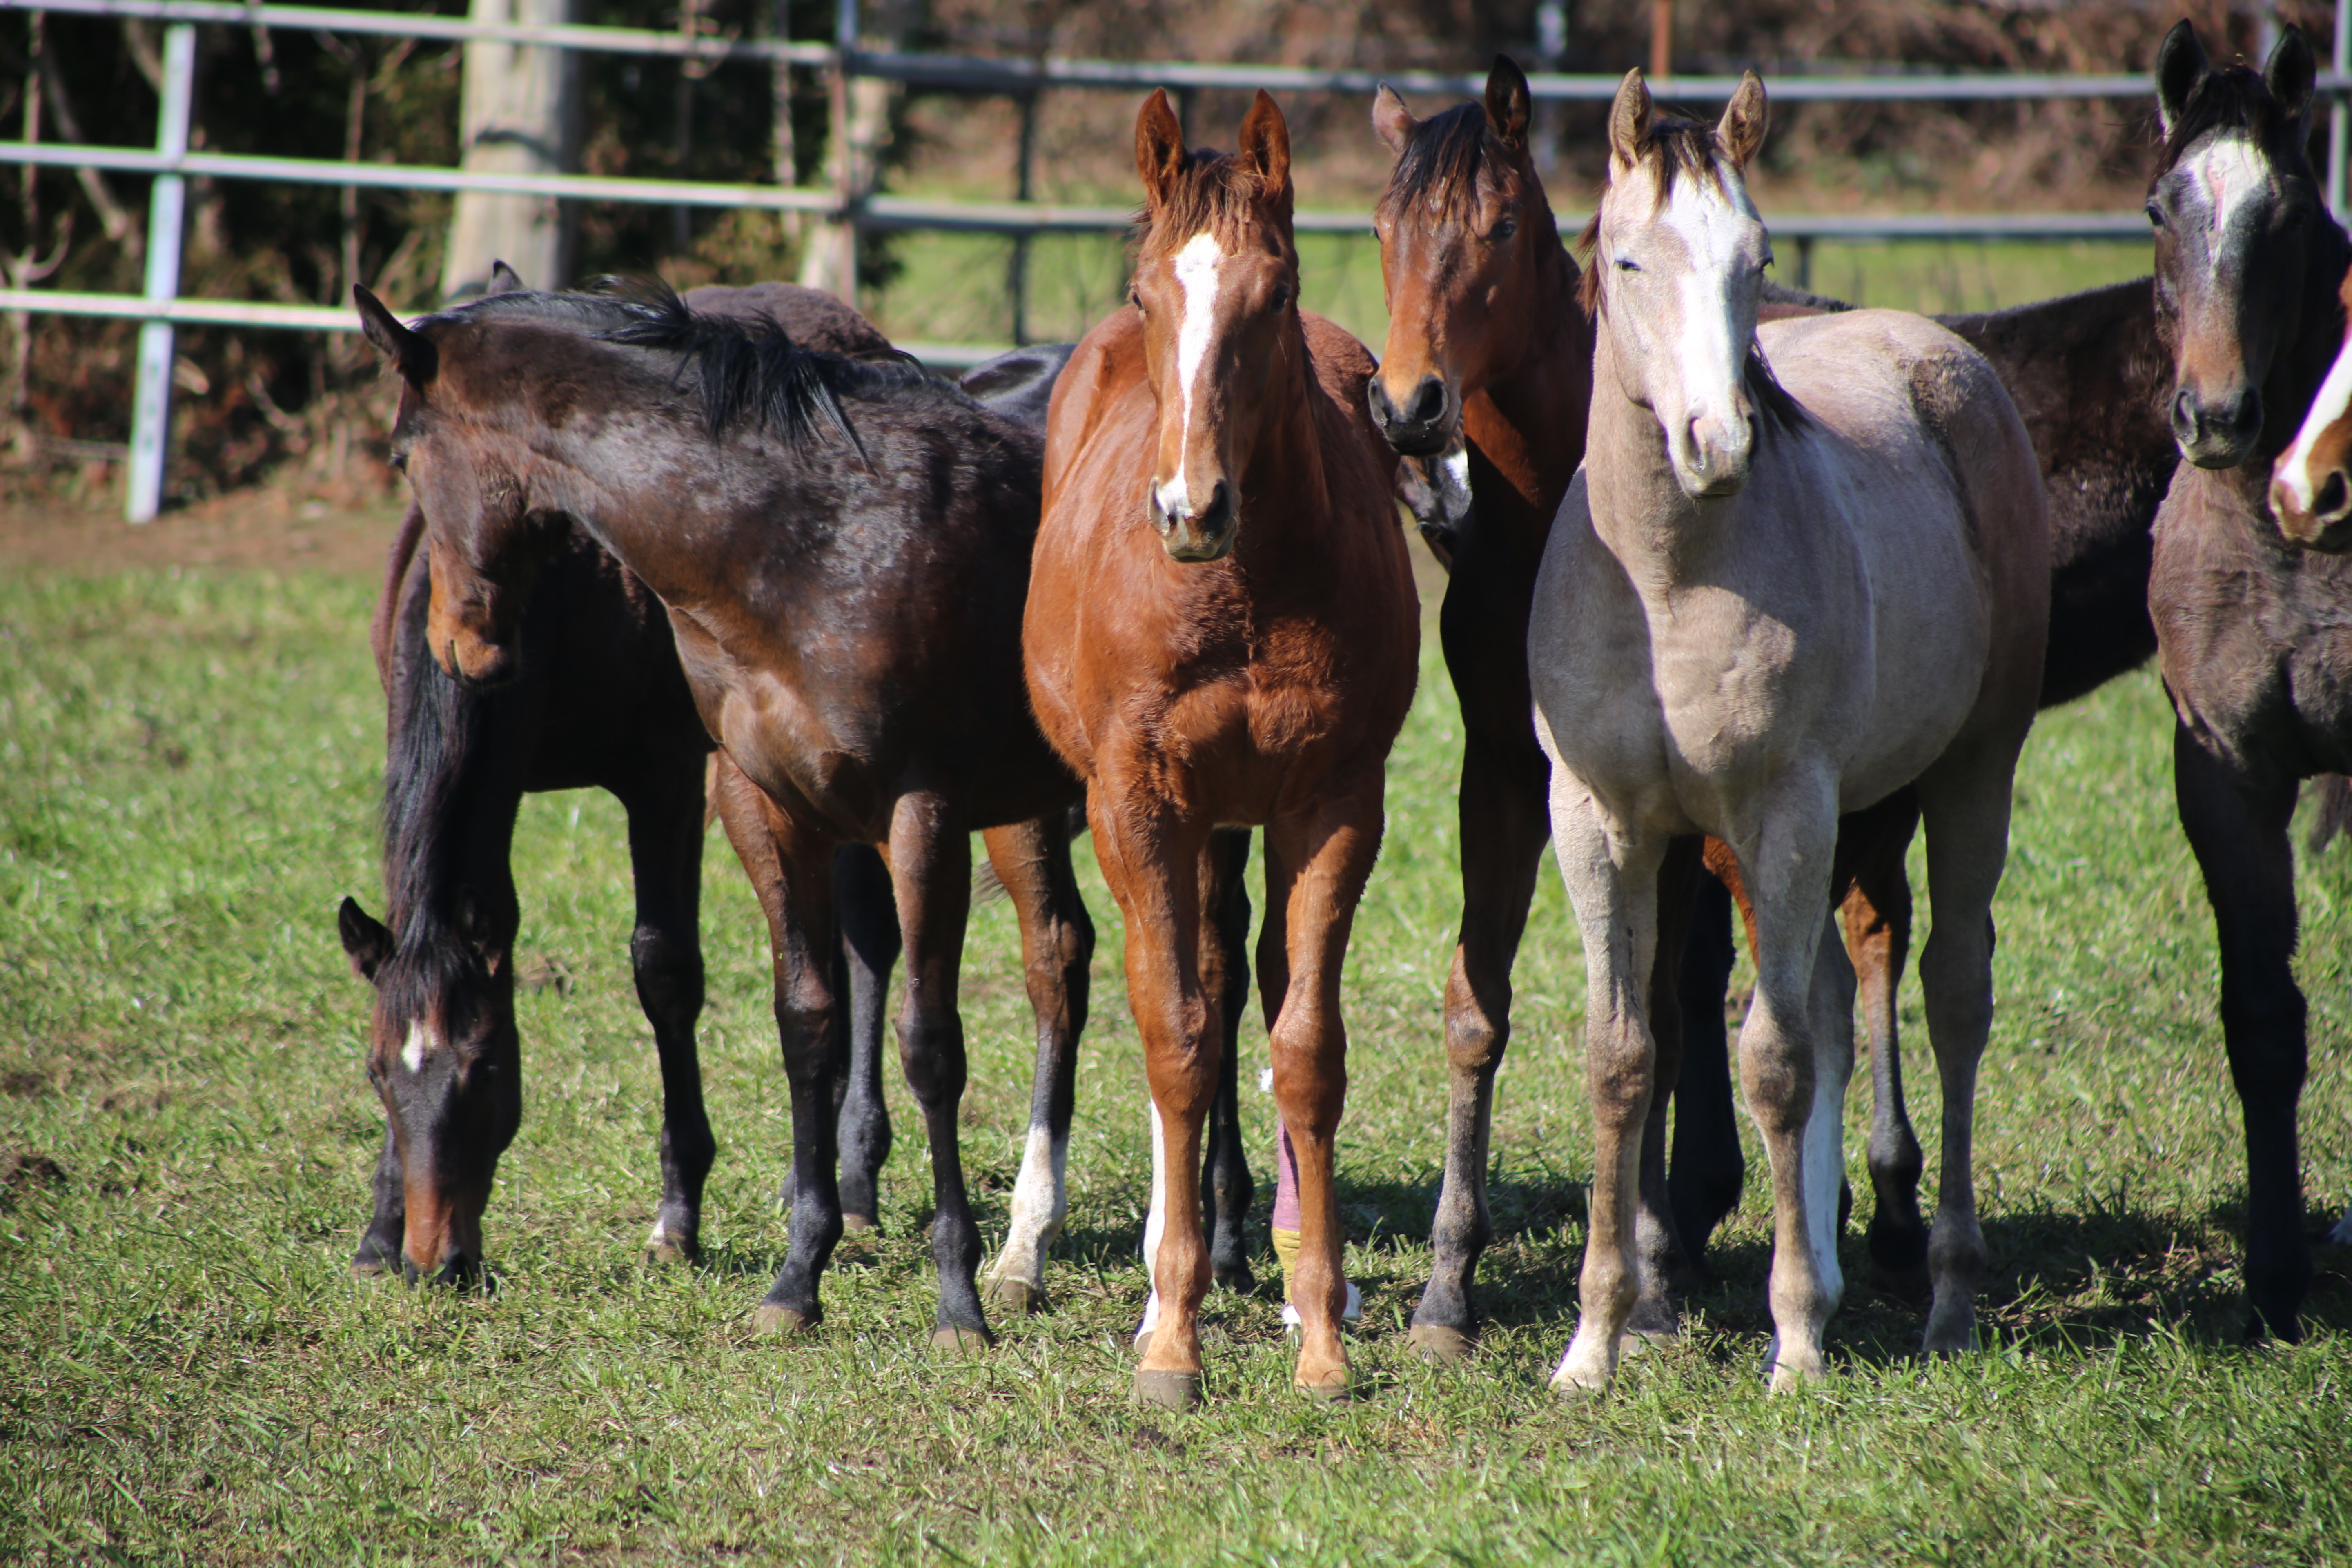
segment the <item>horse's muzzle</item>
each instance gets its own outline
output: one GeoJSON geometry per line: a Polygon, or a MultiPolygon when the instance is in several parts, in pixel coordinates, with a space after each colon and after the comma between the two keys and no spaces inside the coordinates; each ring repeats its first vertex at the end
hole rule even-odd
{"type": "Polygon", "coordinates": [[[1411,457],[1433,457],[1443,452],[1451,442],[1457,411],[1447,384],[1434,374],[1424,375],[1401,406],[1391,396],[1377,374],[1367,384],[1368,406],[1373,421],[1390,445],[1401,454],[1411,457]]]}
{"type": "Polygon", "coordinates": [[[2274,477],[2269,489],[2269,503],[2284,538],[2293,544],[2324,553],[2339,554],[2352,549],[2352,482],[2343,467],[2331,467],[2311,488],[2308,502],[2304,502],[2283,477],[2274,477]]]}
{"type": "Polygon", "coordinates": [[[1153,489],[1150,504],[1150,515],[1170,556],[1180,563],[1199,563],[1220,560],[1231,552],[1235,538],[1235,513],[1230,487],[1222,478],[1213,485],[1207,505],[1194,512],[1187,500],[1169,508],[1159,487],[1153,489]]]}
{"type": "Polygon", "coordinates": [[[2259,388],[2242,384],[2225,396],[2209,400],[2185,386],[2177,392],[2169,412],[2169,425],[2183,458],[2200,468],[2217,469],[2236,467],[2252,452],[2263,431],[2263,411],[2259,388]]]}

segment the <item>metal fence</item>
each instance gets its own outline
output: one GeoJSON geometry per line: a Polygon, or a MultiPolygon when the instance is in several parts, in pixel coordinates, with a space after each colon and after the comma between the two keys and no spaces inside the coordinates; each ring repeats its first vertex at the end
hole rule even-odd
{"type": "MultiPolygon", "coordinates": [[[[163,499],[174,332],[177,324],[354,331],[357,319],[350,310],[178,296],[186,177],[537,195],[569,199],[803,212],[866,231],[928,229],[1012,235],[1120,233],[1131,209],[1042,203],[929,200],[856,188],[847,158],[831,187],[494,173],[355,162],[214,153],[189,149],[195,26],[211,26],[532,45],[713,64],[736,61],[786,62],[847,78],[874,78],[939,89],[1031,98],[1042,89],[1173,89],[1186,102],[1202,89],[1370,93],[1381,80],[1407,92],[1478,97],[1485,76],[1172,62],[974,58],[862,49],[856,0],[837,0],[834,42],[709,38],[641,28],[482,23],[425,14],[200,0],[0,0],[0,9],[155,21],[164,24],[162,99],[153,148],[0,141],[0,163],[152,174],[143,293],[136,296],[0,289],[0,310],[137,320],[142,323],[125,513],[135,522],[152,519],[163,499]]],[[[1774,234],[1797,243],[1801,279],[1817,240],[2126,240],[2146,233],[2145,216],[2133,213],[1776,216],[1774,234]]],[[[1779,102],[1931,102],[2145,98],[2152,89],[2145,76],[2116,75],[1778,76],[1769,88],[1779,102]]],[[[2352,97],[2347,28],[2337,25],[2332,68],[2319,81],[2331,108],[2327,189],[2331,209],[2344,209],[2347,102],[2352,97]]],[[[1528,82],[1538,100],[1606,102],[1617,89],[1616,77],[1536,73],[1528,82]]],[[[1724,101],[1738,84],[1729,77],[1675,76],[1652,80],[1653,94],[1669,101],[1724,101]]],[[[1300,231],[1362,234],[1370,227],[1367,212],[1298,212],[1300,231]]],[[[944,368],[973,363],[996,350],[974,345],[907,344],[910,353],[944,368]]],[[[835,91],[833,137],[842,145],[845,93],[835,91]]]]}

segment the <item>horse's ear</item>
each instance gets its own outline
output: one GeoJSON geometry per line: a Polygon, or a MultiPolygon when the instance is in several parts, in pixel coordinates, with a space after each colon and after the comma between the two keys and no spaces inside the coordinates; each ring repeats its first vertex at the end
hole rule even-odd
{"type": "MultiPolygon", "coordinates": [[[[2316,73],[2315,57],[2306,37],[2299,27],[2290,25],[2283,28],[2264,68],[2265,84],[2290,121],[2307,130],[2307,120],[2312,106],[2316,73]]],[[[2305,138],[2299,133],[2293,139],[2299,142],[2305,138]]]]}
{"type": "Polygon", "coordinates": [[[486,296],[527,290],[527,286],[515,270],[501,258],[493,261],[488,281],[484,292],[486,296]]]}
{"type": "Polygon", "coordinates": [[[1717,140],[1738,167],[1744,173],[1764,141],[1769,122],[1769,110],[1764,88],[1755,70],[1746,71],[1717,127],[1717,140]]]}
{"type": "Polygon", "coordinates": [[[1292,196],[1289,179],[1290,147],[1286,120],[1272,97],[1260,88],[1240,130],[1240,155],[1259,174],[1265,199],[1270,203],[1286,204],[1292,196]]]}
{"type": "Polygon", "coordinates": [[[1491,70],[1485,91],[1485,111],[1489,125],[1506,145],[1515,151],[1525,152],[1531,109],[1531,93],[1524,73],[1516,62],[1498,53],[1491,70]]]}
{"type": "Polygon", "coordinates": [[[2155,70],[2159,121],[2162,130],[2168,138],[2185,110],[2189,94],[2210,71],[2210,62],[2198,39],[2191,23],[2184,18],[2167,33],[2159,47],[2155,70]]]}
{"type": "Polygon", "coordinates": [[[342,944],[355,973],[373,984],[379,968],[391,955],[395,943],[390,931],[362,910],[354,900],[347,897],[341,904],[338,913],[338,928],[342,944]]]}
{"type": "Polygon", "coordinates": [[[1155,89],[1139,111],[1136,130],[1137,169],[1146,190],[1148,208],[1157,209],[1162,204],[1184,163],[1186,156],[1182,130],[1164,89],[1155,89]]]}
{"type": "Polygon", "coordinates": [[[1383,81],[1377,89],[1372,121],[1376,134],[1394,157],[1402,155],[1419,124],[1410,111],[1403,99],[1383,81]]]}
{"type": "Polygon", "coordinates": [[[438,358],[432,342],[401,323],[373,292],[360,285],[353,285],[353,298],[366,338],[385,354],[407,380],[417,384],[432,378],[438,358]]]}
{"type": "Polygon", "coordinates": [[[1631,173],[1637,165],[1649,132],[1653,111],[1652,99],[1642,70],[1638,67],[1629,70],[1622,81],[1610,113],[1608,133],[1612,177],[1631,173]]]}

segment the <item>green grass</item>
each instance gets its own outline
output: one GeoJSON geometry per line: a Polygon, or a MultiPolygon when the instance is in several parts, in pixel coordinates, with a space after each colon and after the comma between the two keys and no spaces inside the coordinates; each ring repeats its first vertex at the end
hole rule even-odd
{"type": "MultiPolygon", "coordinates": [[[[1837,1373],[1816,1392],[1769,1401],[1758,1386],[1767,1215],[1756,1186],[1719,1244],[1727,1283],[1699,1300],[1687,1345],[1633,1362],[1608,1401],[1557,1409],[1543,1383],[1570,1332],[1590,1146],[1577,1054],[1582,972],[1558,881],[1547,871],[1519,970],[1518,1032],[1496,1115],[1498,1239],[1480,1278],[1496,1328],[1475,1367],[1426,1369],[1404,1351],[1441,1147],[1440,992],[1457,908],[1453,797],[1459,722],[1433,649],[1392,773],[1388,845],[1350,955],[1352,1086],[1340,1167],[1351,1268],[1368,1300],[1355,1353],[1372,1396],[1329,1410],[1294,1396],[1274,1297],[1212,1299],[1209,1407],[1179,1419],[1128,1403],[1147,1147],[1115,908],[1084,866],[1102,942],[1081,1079],[1071,1231],[1049,1271],[1056,1306],[969,1362],[929,1354],[923,1142],[901,1086],[880,1247],[829,1278],[827,1326],[809,1343],[757,1342],[745,1325],[785,1242],[770,1198],[785,1157],[783,1107],[755,906],[714,834],[705,926],[713,982],[703,1033],[719,1158],[707,1210],[708,1267],[649,1270],[637,1257],[654,1196],[658,1079],[625,967],[629,878],[614,805],[585,793],[530,801],[518,837],[523,961],[560,958],[577,984],[523,996],[526,1117],[487,1219],[494,1295],[357,1287],[347,1278],[381,1121],[359,1068],[367,996],[337,948],[331,910],[346,891],[377,904],[371,823],[382,745],[362,585],[307,577],[144,575],[0,583],[0,1559],[700,1560],[1433,1562],[2323,1562],[2352,1555],[2352,1292],[2341,1257],[2325,1258],[2305,1346],[2245,1350],[2236,1266],[2243,1156],[2215,1022],[2211,922],[2170,809],[2165,701],[2144,675],[2045,720],[2028,751],[2000,922],[1998,1020],[1979,1099],[1979,1177],[1991,1255],[1982,1354],[1924,1367],[1906,1358],[1917,1321],[1857,1284],[1830,1331],[1837,1373]]],[[[1001,904],[977,916],[963,994],[974,1058],[964,1133],[985,1231],[1000,1235],[1024,1113],[1029,1050],[1012,923],[1001,904]]],[[[2341,850],[2302,876],[2314,1058],[2304,1122],[2313,1217],[2352,1196],[2345,961],[2352,952],[2352,873],[2341,850]]],[[[1904,1001],[1922,1134],[1937,1125],[1915,979],[1904,1001]]],[[[1243,1110],[1262,1175],[1272,1110],[1253,1088],[1243,1110]]],[[[1866,1209],[1856,1093],[1848,1157],[1866,1209]]]]}
{"type": "MultiPolygon", "coordinates": [[[[2147,244],[2141,243],[1819,243],[1811,260],[1811,288],[1852,302],[1937,313],[1983,310],[2026,303],[2146,274],[2150,267],[2147,244]]],[[[887,333],[903,342],[1006,344],[1013,331],[1007,279],[1012,240],[970,235],[910,231],[890,240],[901,270],[894,283],[866,302],[887,333]]],[[[1125,297],[1126,250],[1114,237],[1055,236],[1034,240],[1030,254],[1028,337],[1034,342],[1075,341],[1125,297]]],[[[1388,330],[1378,250],[1368,226],[1364,235],[1300,235],[1302,302],[1349,329],[1378,352],[1388,330]]],[[[1797,246],[1783,241],[1773,277],[1793,287],[1801,281],[1797,246]]]]}

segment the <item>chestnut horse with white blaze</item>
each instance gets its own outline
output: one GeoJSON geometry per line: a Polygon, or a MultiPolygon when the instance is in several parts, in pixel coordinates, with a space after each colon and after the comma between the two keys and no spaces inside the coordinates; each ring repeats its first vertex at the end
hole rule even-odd
{"type": "Polygon", "coordinates": [[[1839,818],[1913,786],[1927,831],[1934,928],[1919,964],[1944,1098],[1941,1190],[1927,1255],[1934,1289],[1925,1348],[1957,1351],[1973,1339],[1973,1288],[1985,1258],[1969,1166],[1974,1078],[1992,1017],[1990,904],[2004,864],[2013,768],[2038,704],[2050,594],[2047,509],[2032,443],[1990,365],[1943,327],[1900,311],[1862,310],[1757,325],[1769,240],[1743,184],[1766,128],[1764,89],[1750,72],[1717,125],[1657,115],[1639,70],[1627,73],[1609,117],[1609,167],[1583,289],[1598,324],[1586,458],[1553,526],[1535,592],[1528,656],[1539,738],[1551,760],[1552,836],[1588,958],[1587,1062],[1595,1114],[1595,1172],[1579,1329],[1552,1381],[1564,1394],[1606,1387],[1643,1280],[1635,1234],[1637,1168],[1656,1063],[1647,1014],[1665,852],[1677,837],[1706,833],[1732,851],[1753,912],[1758,988],[1740,1041],[1740,1077],[1769,1158],[1775,1204],[1772,1384],[1777,1390],[1824,1373],[1822,1331],[1843,1288],[1836,1251],[1844,1088],[1852,1068],[1854,975],[1832,921],[1839,818]]]}
{"type": "Polygon", "coordinates": [[[1266,905],[1255,961],[1274,1064],[1274,1094],[1297,1157],[1302,1244],[1291,1290],[1303,1326],[1296,1383],[1322,1397],[1349,1390],[1333,1146],[1346,1087],[1339,988],[1345,942],[1383,832],[1384,763],[1414,690],[1418,616],[1409,562],[1391,497],[1396,461],[1363,413],[1370,355],[1338,327],[1299,310],[1286,125],[1270,97],[1258,93],[1233,156],[1188,151],[1165,93],[1154,92],[1137,121],[1137,161],[1147,200],[1131,303],[1093,328],[1061,376],[1048,420],[1042,521],[1023,638],[1032,705],[1052,745],[1084,780],[1098,860],[1127,921],[1127,972],[1157,1126],[1155,1282],[1161,1311],[1135,1382],[1139,1399],[1182,1407],[1200,1398],[1199,1307],[1211,1279],[1197,1185],[1200,1142],[1225,1048],[1214,921],[1233,864],[1219,830],[1263,826],[1266,905]]]}

